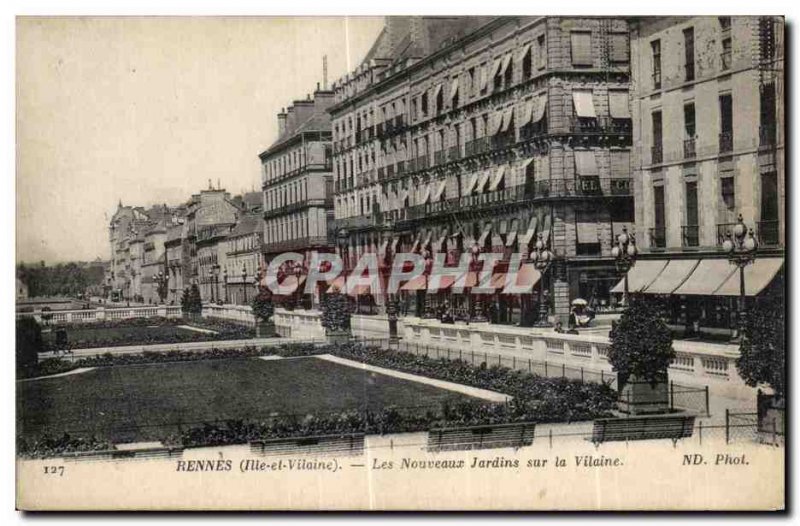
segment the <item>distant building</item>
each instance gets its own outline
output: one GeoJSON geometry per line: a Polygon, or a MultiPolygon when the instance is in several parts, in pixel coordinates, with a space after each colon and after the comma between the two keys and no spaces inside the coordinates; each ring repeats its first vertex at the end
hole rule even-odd
{"type": "Polygon", "coordinates": [[[295,100],[287,110],[278,114],[279,135],[275,142],[265,151],[261,153],[264,232],[264,258],[267,265],[276,254],[290,251],[305,253],[315,250],[330,250],[331,246],[328,230],[328,222],[332,217],[332,201],[331,130],[330,117],[326,111],[333,102],[333,92],[317,89],[312,97],[302,100],[295,100]]]}
{"type": "Polygon", "coordinates": [[[771,290],[780,290],[786,232],[783,21],[777,17],[645,17],[632,22],[631,45],[635,81],[633,90],[634,156],[637,243],[645,252],[629,275],[636,290],[665,302],[674,324],[720,330],[731,328],[740,289],[738,269],[729,263],[721,247],[740,215],[759,243],[758,260],[745,271],[747,297],[756,297],[771,290]]]}
{"type": "Polygon", "coordinates": [[[228,303],[244,305],[249,303],[256,293],[255,281],[262,268],[263,221],[259,205],[257,209],[244,212],[239,218],[236,225],[227,236],[225,242],[226,262],[223,274],[225,290],[223,299],[228,303]]]}

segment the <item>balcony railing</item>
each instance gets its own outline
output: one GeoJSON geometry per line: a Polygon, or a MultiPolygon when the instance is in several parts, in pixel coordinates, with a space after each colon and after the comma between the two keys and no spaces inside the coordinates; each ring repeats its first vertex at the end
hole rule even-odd
{"type": "Polygon", "coordinates": [[[760,126],[759,131],[759,144],[761,148],[774,146],[776,143],[776,126],[774,123],[770,125],[764,125],[760,126]]]}
{"type": "Polygon", "coordinates": [[[519,185],[500,190],[414,206],[388,215],[395,220],[411,220],[463,211],[474,211],[486,207],[490,208],[499,204],[507,204],[519,203],[535,199],[547,199],[631,195],[630,188],[630,179],[620,179],[588,177],[575,180],[538,181],[532,185],[519,185]]]}
{"type": "Polygon", "coordinates": [[[663,149],[661,145],[655,145],[651,147],[651,164],[659,164],[663,162],[663,149]]]}
{"type": "Polygon", "coordinates": [[[689,139],[685,139],[683,144],[684,158],[687,159],[691,159],[696,157],[696,140],[693,138],[689,139]]]}
{"type": "Polygon", "coordinates": [[[733,151],[733,131],[727,131],[719,134],[719,149],[720,153],[727,153],[733,151]]]}
{"type": "Polygon", "coordinates": [[[449,148],[448,155],[448,161],[451,161],[450,162],[459,160],[461,157],[461,151],[460,146],[454,146],[449,148]]]}
{"type": "Polygon", "coordinates": [[[574,117],[570,120],[570,131],[573,133],[596,133],[602,131],[599,119],[595,118],[574,117]]]}
{"type": "Polygon", "coordinates": [[[416,164],[416,169],[417,171],[424,170],[430,167],[430,161],[428,156],[424,154],[424,156],[417,157],[415,164],[416,164]]]}
{"type": "Polygon", "coordinates": [[[388,165],[386,168],[386,178],[390,178],[394,177],[395,173],[395,165],[388,165]]]}
{"type": "Polygon", "coordinates": [[[779,243],[779,221],[775,220],[769,221],[761,221],[757,223],[757,237],[760,245],[765,246],[777,246],[779,243]]]}
{"type": "Polygon", "coordinates": [[[465,145],[465,155],[468,157],[485,153],[489,151],[489,141],[488,137],[484,137],[468,141],[465,145]]]}
{"type": "Polygon", "coordinates": [[[397,175],[401,175],[401,174],[405,173],[405,161],[398,161],[397,163],[397,167],[396,171],[397,175]]]}
{"type": "Polygon", "coordinates": [[[270,253],[277,253],[291,251],[306,248],[323,247],[331,245],[326,237],[315,236],[317,237],[306,237],[283,241],[266,243],[264,245],[265,252],[270,253]]]}
{"type": "Polygon", "coordinates": [[[434,152],[434,161],[433,165],[438,166],[446,163],[447,159],[446,154],[447,152],[444,150],[441,150],[434,152]]]}
{"type": "Polygon", "coordinates": [[[651,247],[656,248],[666,248],[666,227],[654,227],[649,229],[649,235],[651,243],[651,247]]]}
{"type": "Polygon", "coordinates": [[[716,240],[718,246],[721,246],[724,241],[729,233],[732,234],[734,228],[737,223],[733,222],[727,223],[721,223],[717,224],[716,240]]]}
{"type": "Polygon", "coordinates": [[[494,136],[491,141],[491,146],[493,150],[497,150],[506,148],[515,144],[516,140],[513,129],[507,133],[499,134],[494,136]]]}
{"type": "Polygon", "coordinates": [[[682,228],[682,247],[699,247],[699,225],[683,225],[682,228]]]}

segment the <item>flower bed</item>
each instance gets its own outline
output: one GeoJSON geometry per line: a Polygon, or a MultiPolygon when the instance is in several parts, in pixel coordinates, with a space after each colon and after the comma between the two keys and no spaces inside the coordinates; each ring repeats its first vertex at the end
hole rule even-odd
{"type": "Polygon", "coordinates": [[[27,440],[21,437],[17,438],[17,455],[26,458],[45,458],[62,456],[67,453],[98,451],[113,449],[113,445],[106,441],[100,440],[94,437],[85,438],[73,437],[66,433],[59,438],[44,437],[33,440],[27,440]]]}
{"type": "MultiPolygon", "coordinates": [[[[229,340],[249,339],[255,336],[254,328],[219,320],[201,319],[190,322],[180,319],[169,319],[163,318],[142,318],[118,320],[108,320],[86,325],[67,327],[67,334],[70,348],[96,348],[121,346],[229,340]],[[216,331],[216,333],[193,331],[178,327],[184,325],[216,331]]],[[[47,341],[47,351],[55,350],[55,341],[47,341]]]]}
{"type": "MultiPolygon", "coordinates": [[[[547,378],[500,366],[474,366],[464,361],[432,358],[355,343],[342,343],[333,345],[292,344],[270,347],[246,347],[238,349],[213,349],[202,351],[172,351],[164,353],[152,353],[113,355],[109,353],[75,361],[71,367],[99,367],[149,363],[240,358],[250,358],[266,355],[292,357],[330,354],[364,363],[508,394],[514,398],[508,403],[489,403],[478,399],[454,404],[446,404],[435,410],[413,410],[389,407],[376,411],[347,411],[331,414],[312,414],[301,417],[278,416],[259,422],[234,420],[219,424],[207,424],[186,430],[181,435],[164,437],[163,443],[188,447],[215,446],[246,443],[255,440],[300,436],[359,433],[378,434],[423,431],[431,428],[521,422],[569,422],[611,416],[617,394],[608,386],[561,378],[547,378]]],[[[56,369],[57,363],[48,366],[56,369]]]]}

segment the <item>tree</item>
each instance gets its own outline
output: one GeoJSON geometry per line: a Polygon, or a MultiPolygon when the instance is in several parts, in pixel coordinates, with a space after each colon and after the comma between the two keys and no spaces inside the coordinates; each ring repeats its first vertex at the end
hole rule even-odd
{"type": "Polygon", "coordinates": [[[740,346],[740,355],[736,362],[737,370],[748,386],[755,387],[760,384],[767,384],[771,386],[777,399],[782,399],[785,392],[785,308],[782,296],[774,296],[760,299],[749,313],[746,321],[740,346]]]}
{"type": "Polygon", "coordinates": [[[645,381],[653,386],[666,380],[667,369],[676,356],[672,344],[672,334],[660,314],[658,307],[638,296],[631,296],[629,306],[623,313],[620,319],[611,332],[611,344],[608,356],[609,361],[618,375],[620,387],[632,377],[645,381]]]}
{"type": "Polygon", "coordinates": [[[202,302],[198,286],[196,284],[192,284],[190,288],[186,288],[183,293],[181,299],[181,308],[183,313],[186,314],[198,315],[202,313],[202,302]]]}
{"type": "Polygon", "coordinates": [[[32,317],[23,317],[16,321],[16,363],[17,371],[21,371],[38,363],[38,353],[43,350],[43,342],[41,328],[38,322],[32,317]]]}
{"type": "Polygon", "coordinates": [[[264,322],[268,322],[272,317],[274,313],[274,307],[271,294],[266,287],[260,287],[258,293],[252,301],[251,305],[253,313],[256,317],[258,319],[264,322]]]}
{"type": "Polygon", "coordinates": [[[351,309],[350,303],[346,295],[337,292],[323,295],[322,304],[321,324],[327,330],[332,332],[349,331],[350,327],[351,309]]]}

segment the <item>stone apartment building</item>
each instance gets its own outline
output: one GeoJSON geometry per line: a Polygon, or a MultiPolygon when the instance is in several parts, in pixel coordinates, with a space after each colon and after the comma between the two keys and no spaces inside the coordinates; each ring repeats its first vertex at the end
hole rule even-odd
{"type": "Polygon", "coordinates": [[[226,303],[246,305],[251,301],[257,292],[256,283],[259,273],[262,269],[262,253],[264,230],[262,202],[262,192],[252,192],[245,194],[241,197],[242,211],[239,216],[236,225],[228,234],[225,241],[226,262],[223,270],[224,294],[222,299],[226,303]]]}
{"type": "Polygon", "coordinates": [[[642,18],[631,22],[631,46],[633,79],[632,102],[635,146],[633,160],[637,240],[646,252],[631,273],[636,289],[669,301],[676,324],[699,322],[701,326],[723,329],[730,326],[735,297],[739,294],[739,273],[722,252],[721,245],[741,213],[745,224],[752,229],[759,244],[758,259],[745,270],[747,296],[756,296],[769,287],[782,268],[785,243],[785,210],[783,20],[772,17],[707,17],[642,18]]]}
{"type": "MultiPolygon", "coordinates": [[[[144,303],[157,304],[161,302],[161,297],[159,293],[159,281],[166,273],[168,269],[166,257],[165,242],[167,238],[167,225],[171,218],[171,212],[165,205],[162,215],[145,231],[142,249],[141,278],[141,293],[144,303]]],[[[163,298],[167,300],[167,294],[163,298]]]]}
{"type": "Polygon", "coordinates": [[[167,303],[179,304],[184,290],[191,283],[184,278],[191,274],[192,263],[189,257],[189,252],[186,217],[186,207],[182,205],[175,210],[171,220],[166,229],[166,237],[164,244],[166,255],[166,264],[169,274],[167,303]]]}
{"type": "MultiPolygon", "coordinates": [[[[481,251],[503,253],[507,262],[510,252],[530,252],[540,233],[556,259],[544,276],[550,306],[560,315],[567,315],[571,299],[582,297],[598,305],[608,304],[608,290],[618,279],[610,254],[612,238],[635,220],[630,179],[631,118],[629,103],[630,63],[627,20],[595,17],[506,17],[498,18],[388,17],[384,30],[360,67],[334,84],[335,104],[329,110],[333,119],[335,218],[342,253],[351,264],[365,251],[389,258],[397,252],[445,253],[453,264],[462,252],[476,244],[481,251]]],[[[487,299],[492,305],[494,322],[528,324],[538,310],[526,304],[528,295],[497,294],[487,299]]],[[[457,309],[475,311],[465,295],[439,294],[457,309]]],[[[524,273],[528,291],[538,283],[538,271],[524,273]]],[[[411,296],[420,286],[416,284],[405,287],[411,296]]]]}
{"type": "Polygon", "coordinates": [[[326,111],[333,102],[333,93],[318,86],[316,91],[304,100],[295,100],[293,104],[278,114],[278,138],[270,147],[259,155],[262,167],[263,219],[263,256],[265,266],[278,254],[290,251],[306,254],[315,250],[319,251],[332,250],[327,225],[332,216],[332,197],[333,189],[331,159],[331,131],[330,116],[326,111]]]}

